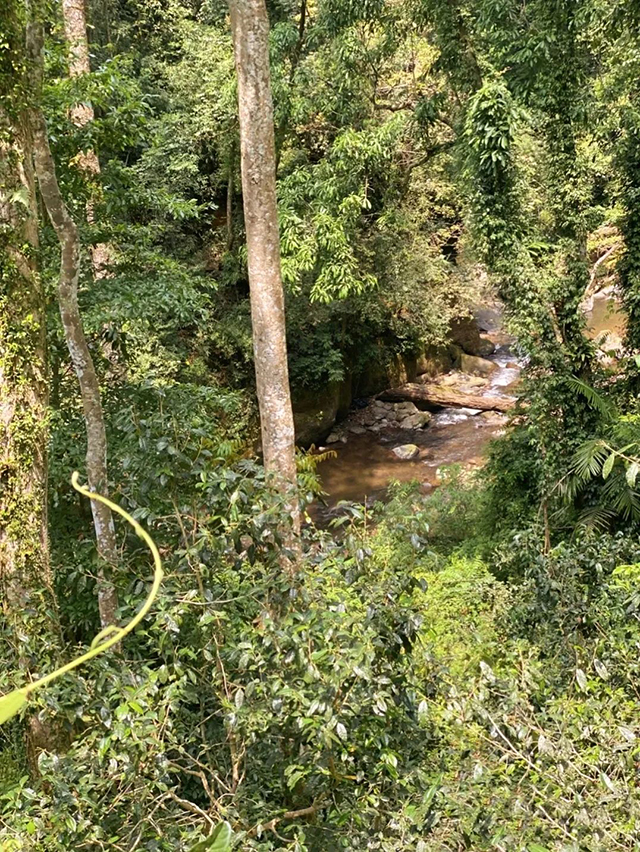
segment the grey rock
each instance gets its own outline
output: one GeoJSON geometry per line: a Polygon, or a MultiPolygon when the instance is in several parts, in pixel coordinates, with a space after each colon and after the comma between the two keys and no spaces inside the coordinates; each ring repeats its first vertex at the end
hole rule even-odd
{"type": "Polygon", "coordinates": [[[498,366],[493,362],[477,356],[468,355],[463,353],[461,357],[461,368],[463,372],[476,375],[489,376],[498,370],[498,366]]]}
{"type": "Polygon", "coordinates": [[[414,444],[407,444],[392,448],[392,451],[396,457],[402,460],[410,460],[416,458],[419,454],[420,451],[418,446],[414,444]]]}

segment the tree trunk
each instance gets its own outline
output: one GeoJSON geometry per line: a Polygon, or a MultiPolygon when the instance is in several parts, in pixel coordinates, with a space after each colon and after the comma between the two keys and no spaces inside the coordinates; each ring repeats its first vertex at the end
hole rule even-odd
{"type": "MultiPolygon", "coordinates": [[[[84,333],[78,305],[78,287],[80,247],[76,225],[69,214],[60,192],[54,164],[49,145],[46,124],[42,110],[37,106],[32,109],[35,164],[40,191],[48,214],[60,242],[61,261],[58,297],[63,328],[73,367],[80,386],[87,437],[86,467],[90,490],[106,495],[108,490],[106,435],[99,386],[93,362],[84,333]]],[[[98,599],[100,618],[103,627],[114,624],[117,605],[117,595],[114,587],[106,575],[104,562],[111,568],[117,563],[117,547],[112,513],[108,507],[97,501],[91,501],[98,553],[103,560],[98,571],[98,599]]],[[[42,89],[43,59],[43,29],[39,21],[28,23],[27,34],[28,56],[32,73],[32,94],[38,102],[42,89]]]]}
{"type": "Polygon", "coordinates": [[[300,527],[296,489],[295,437],[288,373],[283,286],[281,278],[280,247],[276,198],[273,110],[270,83],[268,44],[269,24],[264,0],[230,0],[230,7],[238,85],[243,200],[247,241],[254,356],[265,468],[275,479],[277,486],[286,495],[295,530],[300,527]]]}
{"type": "MultiPolygon", "coordinates": [[[[65,35],[69,51],[69,72],[71,77],[77,77],[90,73],[90,66],[85,7],[85,0],[63,0],[62,5],[65,35]]],[[[99,243],[91,247],[93,273],[96,280],[105,277],[108,273],[111,252],[108,245],[99,243]]],[[[77,161],[79,166],[86,174],[89,182],[95,182],[100,174],[100,165],[97,155],[92,148],[78,155],[77,161]]],[[[90,103],[78,103],[73,106],[70,113],[72,120],[79,128],[94,120],[94,110],[90,103]]],[[[87,221],[91,226],[95,221],[95,197],[87,201],[86,210],[87,221]]]]}
{"type": "Polygon", "coordinates": [[[484,396],[466,393],[436,385],[408,383],[399,387],[389,389],[379,394],[377,398],[386,401],[402,401],[423,402],[433,406],[467,408],[485,411],[493,410],[503,412],[509,411],[515,407],[516,400],[512,398],[499,396],[484,396]]]}
{"type": "MultiPolygon", "coordinates": [[[[6,673],[16,670],[25,681],[60,639],[50,567],[47,522],[48,385],[46,341],[46,298],[37,267],[38,227],[31,131],[25,95],[28,91],[23,74],[25,47],[21,4],[10,0],[0,9],[0,30],[3,35],[3,60],[12,70],[0,76],[0,276],[0,620],[7,626],[2,631],[1,661],[6,673]]],[[[41,749],[56,750],[56,734],[48,719],[29,713],[26,720],[26,749],[28,765],[33,775],[37,775],[37,757],[41,749]]]]}
{"type": "MultiPolygon", "coordinates": [[[[0,566],[1,604],[4,616],[16,626],[38,614],[51,610],[53,596],[50,570],[47,528],[47,424],[48,390],[46,362],[46,317],[44,292],[35,261],[38,244],[37,218],[29,126],[24,113],[14,121],[0,108],[0,566]]],[[[17,636],[25,630],[15,630],[17,636]]]]}

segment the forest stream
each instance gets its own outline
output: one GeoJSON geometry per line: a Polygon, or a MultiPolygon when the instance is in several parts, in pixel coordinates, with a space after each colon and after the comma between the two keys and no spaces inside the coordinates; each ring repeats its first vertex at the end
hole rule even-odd
{"type": "MultiPolygon", "coordinates": [[[[346,425],[346,438],[329,446],[336,454],[321,463],[319,468],[325,499],[312,505],[311,514],[315,522],[324,525],[336,516],[336,504],[340,501],[367,502],[383,498],[390,483],[419,481],[426,492],[440,485],[442,467],[458,464],[467,470],[483,466],[490,441],[503,433],[508,417],[496,411],[481,411],[464,408],[440,408],[434,410],[430,424],[422,429],[389,428],[376,432],[352,433],[346,425]],[[414,458],[404,459],[395,456],[393,449],[405,445],[416,445],[420,451],[414,458]]],[[[512,349],[513,339],[504,331],[500,305],[476,309],[475,316],[479,329],[495,344],[495,351],[486,358],[496,366],[489,378],[480,385],[480,379],[455,371],[439,376],[433,382],[469,391],[468,382],[476,385],[474,392],[481,396],[514,397],[523,364],[512,349]]],[[[591,297],[585,312],[588,336],[595,340],[620,340],[624,329],[624,319],[615,296],[609,289],[591,297]]]]}

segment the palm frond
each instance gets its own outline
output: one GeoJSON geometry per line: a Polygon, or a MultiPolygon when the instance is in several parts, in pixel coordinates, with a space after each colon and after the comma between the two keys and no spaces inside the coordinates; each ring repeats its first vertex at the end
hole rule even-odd
{"type": "Polygon", "coordinates": [[[590,406],[599,412],[604,418],[608,420],[612,419],[616,412],[613,404],[592,387],[585,382],[575,377],[568,377],[567,384],[586,399],[590,406]]]}
{"type": "Polygon", "coordinates": [[[603,440],[599,438],[595,438],[587,441],[580,445],[574,454],[573,465],[572,469],[573,473],[580,481],[585,482],[597,476],[601,473],[603,465],[610,453],[609,449],[603,440]]]}
{"type": "Polygon", "coordinates": [[[592,506],[584,510],[580,515],[578,523],[582,528],[590,530],[606,531],[610,527],[616,516],[616,512],[611,509],[605,508],[601,506],[592,506]]]}

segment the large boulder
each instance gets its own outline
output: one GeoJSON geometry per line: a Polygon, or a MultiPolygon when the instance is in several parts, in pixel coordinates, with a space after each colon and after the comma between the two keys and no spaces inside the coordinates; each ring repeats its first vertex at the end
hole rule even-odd
{"type": "Polygon", "coordinates": [[[479,328],[476,320],[472,317],[460,317],[451,321],[449,336],[450,341],[461,348],[466,353],[472,355],[480,355],[481,345],[481,340],[479,328]]]}
{"type": "Polygon", "coordinates": [[[494,353],[496,349],[495,343],[487,336],[481,335],[480,339],[479,350],[476,354],[484,358],[488,357],[494,353]]]}
{"type": "Polygon", "coordinates": [[[297,444],[306,447],[317,443],[325,438],[335,423],[340,403],[341,390],[340,383],[335,382],[329,384],[323,389],[296,395],[293,400],[294,420],[297,444]]]}
{"type": "Polygon", "coordinates": [[[463,353],[461,357],[461,370],[465,373],[486,377],[491,375],[498,370],[498,366],[493,362],[483,358],[463,353]]]}
{"type": "Polygon", "coordinates": [[[447,346],[428,346],[422,354],[417,357],[416,362],[416,375],[419,376],[425,375],[432,378],[447,372],[453,367],[453,360],[447,346]]]}

